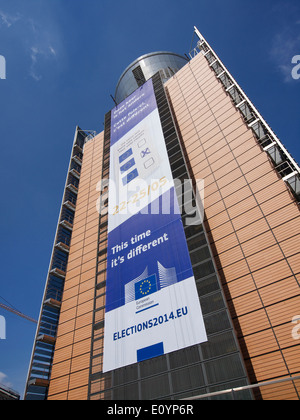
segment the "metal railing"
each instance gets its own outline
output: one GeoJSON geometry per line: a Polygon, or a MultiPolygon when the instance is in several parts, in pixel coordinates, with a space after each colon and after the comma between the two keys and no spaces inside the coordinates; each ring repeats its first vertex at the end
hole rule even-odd
{"type": "Polygon", "coordinates": [[[251,385],[227,389],[223,390],[185,398],[182,400],[196,400],[205,399],[209,400],[212,399],[217,400],[224,399],[237,400],[241,400],[245,399],[242,394],[246,391],[256,391],[260,396],[253,399],[272,400],[300,400],[300,376],[295,376],[281,379],[262,382],[251,385]],[[265,389],[270,386],[269,390],[265,389]]]}

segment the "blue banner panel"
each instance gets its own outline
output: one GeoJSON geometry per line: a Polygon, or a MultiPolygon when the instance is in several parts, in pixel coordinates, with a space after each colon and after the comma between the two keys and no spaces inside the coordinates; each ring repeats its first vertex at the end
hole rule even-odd
{"type": "Polygon", "coordinates": [[[156,344],[137,350],[137,360],[138,362],[149,359],[151,358],[160,356],[164,354],[164,351],[163,342],[161,342],[156,344]]]}

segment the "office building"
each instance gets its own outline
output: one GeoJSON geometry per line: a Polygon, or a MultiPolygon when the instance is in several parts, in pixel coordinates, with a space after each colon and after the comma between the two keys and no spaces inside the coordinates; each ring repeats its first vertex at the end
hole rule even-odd
{"type": "MultiPolygon", "coordinates": [[[[106,211],[111,190],[99,181],[109,179],[113,147],[111,140],[118,126],[112,123],[115,111],[109,111],[105,116],[105,130],[99,134],[76,128],[75,136],[59,219],[32,356],[25,395],[25,399],[72,400],[180,399],[202,396],[206,398],[269,399],[299,399],[300,391],[299,373],[300,340],[295,332],[300,301],[299,285],[300,277],[299,253],[300,225],[299,220],[300,170],[297,164],[196,27],[198,42],[189,59],[170,53],[161,52],[146,55],[137,60],[125,70],[118,83],[115,95],[119,113],[124,100],[152,83],[170,169],[175,180],[192,179],[191,202],[197,205],[197,180],[204,180],[204,217],[191,225],[185,206],[181,206],[182,223],[204,323],[207,339],[165,353],[157,345],[155,357],[138,358],[136,363],[125,363],[104,371],[103,356],[105,328],[108,324],[105,311],[111,295],[106,296],[107,278],[111,265],[108,261],[109,215],[106,211]],[[240,392],[220,393],[241,387],[240,392]]],[[[132,327],[113,334],[116,342],[137,331],[132,327]]],[[[141,284],[140,292],[144,292],[140,281],[151,283],[149,273],[135,279],[132,285],[141,284]]],[[[180,204],[185,190],[176,182],[176,193],[180,204]]],[[[173,275],[170,268],[163,271],[162,278],[169,282],[173,275]]],[[[195,329],[202,324],[200,317],[192,320],[195,329]]]]}

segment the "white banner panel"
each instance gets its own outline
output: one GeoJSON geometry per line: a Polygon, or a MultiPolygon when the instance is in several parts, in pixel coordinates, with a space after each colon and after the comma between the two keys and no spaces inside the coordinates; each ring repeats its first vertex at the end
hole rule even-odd
{"type": "Polygon", "coordinates": [[[185,236],[174,188],[174,184],[158,112],[152,81],[151,79],[112,111],[111,128],[108,239],[105,324],[104,341],[104,359],[103,372],[105,372],[207,341],[206,333],[185,236]]]}

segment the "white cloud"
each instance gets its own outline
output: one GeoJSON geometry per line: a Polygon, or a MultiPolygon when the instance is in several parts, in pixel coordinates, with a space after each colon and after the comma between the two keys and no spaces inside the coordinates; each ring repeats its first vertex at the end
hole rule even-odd
{"type": "Polygon", "coordinates": [[[28,15],[14,14],[7,13],[6,11],[0,10],[0,28],[10,28],[11,31],[16,31],[21,44],[30,61],[28,71],[29,76],[36,81],[40,81],[54,62],[54,59],[57,63],[59,52],[61,48],[61,39],[59,35],[59,30],[55,24],[54,15],[45,15],[40,18],[33,17],[28,15]],[[14,27],[14,24],[19,20],[19,25],[14,27]]]}
{"type": "Polygon", "coordinates": [[[39,69],[40,63],[44,60],[50,60],[56,57],[57,54],[55,49],[50,45],[46,43],[41,42],[37,45],[31,46],[30,50],[30,54],[31,62],[29,74],[35,81],[39,81],[42,79],[42,75],[40,73],[39,69]]]}
{"type": "Polygon", "coordinates": [[[12,386],[12,384],[8,381],[7,380],[7,375],[0,371],[0,383],[5,386],[9,388],[13,387],[12,386]]]}
{"type": "Polygon", "coordinates": [[[0,10],[0,25],[3,25],[9,28],[16,22],[21,19],[21,16],[19,14],[13,15],[7,13],[0,10]]]}
{"type": "MultiPolygon", "coordinates": [[[[298,28],[291,24],[289,28],[284,28],[281,32],[276,34],[273,40],[272,47],[270,51],[270,57],[276,67],[281,73],[283,77],[284,82],[288,83],[294,81],[291,74],[293,67],[292,62],[292,58],[296,55],[300,53],[300,37],[299,33],[298,28]]],[[[298,25],[300,21],[296,21],[294,25],[298,25]]]]}
{"type": "Polygon", "coordinates": [[[56,53],[55,49],[51,46],[49,46],[49,49],[52,55],[56,56],[57,53],[56,53]]]}
{"type": "Polygon", "coordinates": [[[42,25],[30,19],[29,26],[31,33],[28,37],[28,43],[31,42],[28,47],[31,60],[30,70],[29,73],[32,78],[37,81],[40,81],[42,78],[46,67],[49,69],[49,62],[54,63],[54,59],[56,61],[58,57],[58,50],[57,46],[59,46],[60,42],[57,32],[47,30],[47,25],[42,25]],[[45,67],[45,63],[48,65],[45,67]]]}
{"type": "Polygon", "coordinates": [[[40,53],[37,47],[31,47],[30,51],[30,55],[31,61],[30,69],[29,73],[32,78],[37,81],[41,80],[42,76],[38,75],[36,68],[36,66],[38,59],[38,54],[40,53]]]}

